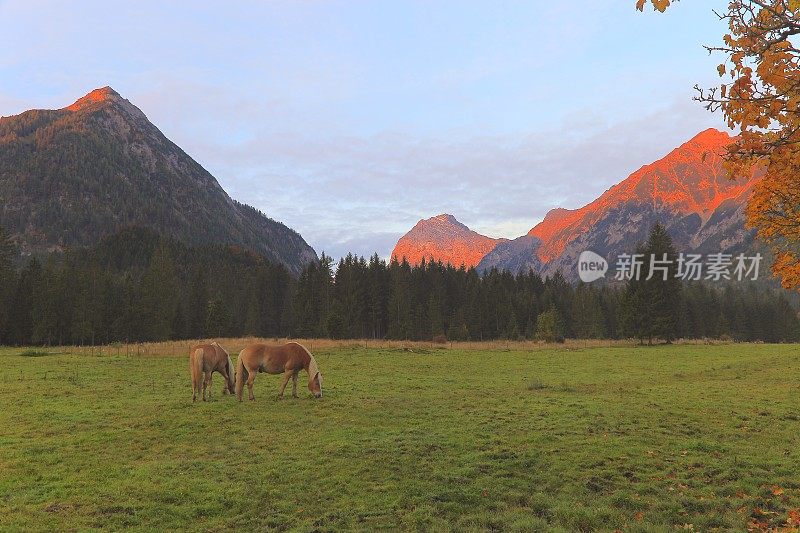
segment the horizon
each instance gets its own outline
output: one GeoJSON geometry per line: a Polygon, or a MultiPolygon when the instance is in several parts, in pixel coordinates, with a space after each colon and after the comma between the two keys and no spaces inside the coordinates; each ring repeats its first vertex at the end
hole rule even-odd
{"type": "Polygon", "coordinates": [[[13,81],[0,90],[0,116],[14,115],[31,108],[62,108],[96,87],[111,86],[140,109],[167,136],[212,173],[232,198],[253,206],[300,233],[317,250],[337,259],[349,253],[387,258],[396,240],[420,221],[445,212],[482,235],[512,239],[528,232],[551,208],[580,208],[645,164],[649,164],[710,126],[727,132],[721,119],[690,100],[694,83],[711,86],[714,62],[700,46],[715,41],[720,25],[709,9],[680,3],[663,15],[636,12],[631,5],[601,1],[575,11],[562,6],[511,4],[497,10],[470,4],[459,10],[419,3],[376,10],[367,4],[329,5],[278,2],[250,10],[232,8],[221,13],[202,5],[186,19],[178,8],[147,3],[127,12],[131,23],[122,27],[111,12],[89,8],[78,17],[64,8],[51,8],[40,24],[24,23],[42,13],[37,4],[9,1],[0,3],[0,27],[9,42],[23,30],[41,37],[29,50],[0,53],[13,81]],[[679,26],[683,38],[671,47],[630,46],[645,39],[660,43],[679,26]],[[158,20],[139,50],[137,29],[144,20],[158,20]],[[106,44],[79,64],[80,50],[99,41],[106,44]],[[63,16],[70,24],[55,24],[63,16]]]}

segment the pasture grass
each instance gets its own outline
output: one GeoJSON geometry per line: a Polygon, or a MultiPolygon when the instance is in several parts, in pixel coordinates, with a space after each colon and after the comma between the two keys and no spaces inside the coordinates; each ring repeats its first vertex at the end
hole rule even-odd
{"type": "Polygon", "coordinates": [[[608,531],[735,530],[800,526],[800,346],[752,345],[556,348],[517,350],[346,347],[333,345],[314,350],[325,380],[324,398],[313,401],[301,376],[300,399],[275,400],[279,376],[258,375],[255,387],[256,403],[241,403],[221,394],[222,380],[215,375],[212,402],[192,404],[186,357],[140,357],[102,353],[54,353],[46,357],[25,357],[20,349],[0,349],[0,529],[54,531],[110,529],[221,531],[231,529],[316,531],[393,529],[427,531],[608,531]]]}
{"type": "Polygon", "coordinates": [[[41,357],[58,354],[60,352],[55,352],[42,349],[30,348],[32,349],[27,349],[20,352],[19,355],[25,357],[41,357]]]}

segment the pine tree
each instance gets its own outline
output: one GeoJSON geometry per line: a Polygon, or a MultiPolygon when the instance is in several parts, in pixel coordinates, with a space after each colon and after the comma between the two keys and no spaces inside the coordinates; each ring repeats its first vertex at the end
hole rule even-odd
{"type": "Polygon", "coordinates": [[[345,337],[347,328],[341,311],[340,310],[338,302],[335,302],[331,307],[331,308],[325,322],[325,333],[328,338],[335,339],[340,339],[345,337]]]}
{"type": "Polygon", "coordinates": [[[41,271],[39,287],[33,300],[32,314],[33,318],[33,327],[31,333],[31,342],[38,345],[52,345],[58,337],[59,317],[59,309],[63,309],[66,304],[66,287],[62,287],[58,282],[58,272],[55,255],[50,255],[41,271]]]}
{"type": "Polygon", "coordinates": [[[187,319],[190,337],[197,339],[206,337],[206,320],[208,303],[208,299],[206,275],[206,268],[202,263],[194,267],[189,285],[187,319]]]}
{"type": "Polygon", "coordinates": [[[428,300],[427,311],[428,327],[428,331],[431,337],[440,336],[444,334],[444,322],[442,316],[440,301],[435,296],[431,296],[428,300]]]}
{"type": "Polygon", "coordinates": [[[411,281],[410,282],[411,268],[405,260],[400,264],[394,258],[389,267],[389,280],[390,293],[388,301],[388,334],[390,338],[399,339],[412,339],[412,332],[411,281]]]}
{"type": "Polygon", "coordinates": [[[206,330],[209,335],[216,337],[225,337],[229,336],[231,327],[231,316],[227,307],[221,297],[218,296],[210,299],[207,305],[206,320],[206,330]]]}
{"type": "Polygon", "coordinates": [[[576,338],[583,339],[593,339],[602,338],[606,336],[605,322],[600,298],[593,288],[586,284],[582,284],[576,289],[572,303],[572,320],[573,328],[576,338]]]}
{"type": "Polygon", "coordinates": [[[521,340],[522,336],[516,314],[512,311],[509,318],[509,322],[506,331],[506,338],[510,340],[521,340]]]}
{"type": "Polygon", "coordinates": [[[178,298],[178,283],[171,253],[166,243],[162,241],[151,257],[148,268],[141,281],[141,306],[145,330],[144,334],[147,339],[157,341],[166,340],[172,337],[172,330],[178,298]]]}
{"type": "Polygon", "coordinates": [[[14,309],[8,320],[8,340],[17,345],[31,344],[35,323],[34,310],[40,297],[41,291],[41,265],[36,258],[32,258],[20,274],[18,283],[11,299],[10,309],[14,309]]]}
{"type": "Polygon", "coordinates": [[[389,292],[386,263],[379,258],[376,253],[370,258],[368,270],[368,301],[367,305],[368,323],[371,338],[382,338],[387,335],[386,314],[388,302],[388,296],[389,292]]]}
{"type": "Polygon", "coordinates": [[[14,264],[16,253],[16,249],[4,229],[0,226],[0,344],[4,344],[6,340],[10,306],[17,280],[14,264]]]}
{"type": "Polygon", "coordinates": [[[265,334],[262,330],[262,314],[260,305],[258,295],[255,291],[252,291],[248,300],[244,329],[244,333],[249,336],[262,336],[265,334]]]}
{"type": "Polygon", "coordinates": [[[677,268],[677,255],[671,238],[662,224],[658,223],[652,228],[646,246],[637,248],[636,254],[642,255],[642,266],[640,276],[633,276],[627,283],[623,301],[623,322],[627,333],[643,342],[646,338],[650,344],[656,337],[670,342],[677,336],[679,329],[678,317],[681,306],[681,287],[680,280],[676,278],[677,268]]]}

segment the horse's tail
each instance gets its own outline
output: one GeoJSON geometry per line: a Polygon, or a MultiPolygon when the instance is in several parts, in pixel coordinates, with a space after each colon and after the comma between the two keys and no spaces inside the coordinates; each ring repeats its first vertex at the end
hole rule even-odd
{"type": "Polygon", "coordinates": [[[243,389],[244,385],[244,381],[249,378],[249,374],[244,364],[243,357],[244,350],[238,354],[237,367],[235,381],[235,388],[237,399],[238,401],[242,401],[243,389]]]}
{"type": "Polygon", "coordinates": [[[196,392],[199,392],[202,386],[203,376],[203,360],[204,350],[201,348],[196,348],[190,356],[190,370],[192,382],[193,398],[194,400],[196,392]]]}
{"type": "Polygon", "coordinates": [[[231,359],[230,355],[226,353],[227,357],[227,366],[228,380],[226,389],[226,393],[233,393],[235,385],[235,369],[231,359]]]}

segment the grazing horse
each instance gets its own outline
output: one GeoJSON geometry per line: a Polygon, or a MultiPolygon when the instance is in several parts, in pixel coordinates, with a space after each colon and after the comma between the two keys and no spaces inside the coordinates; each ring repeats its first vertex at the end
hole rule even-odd
{"type": "Polygon", "coordinates": [[[305,370],[308,374],[308,388],[316,398],[322,397],[322,376],[313,355],[301,344],[295,342],[291,342],[281,346],[274,347],[261,344],[252,344],[244,348],[239,354],[236,376],[236,393],[238,400],[242,401],[243,386],[246,379],[249,395],[249,400],[254,400],[253,389],[253,383],[257,372],[265,372],[269,374],[282,374],[283,378],[278,399],[282,398],[289,379],[293,379],[292,396],[297,399],[297,381],[300,370],[305,370]]]}
{"type": "Polygon", "coordinates": [[[190,369],[193,393],[192,398],[194,402],[202,387],[202,400],[206,402],[206,389],[211,386],[212,373],[215,371],[221,374],[225,380],[223,394],[229,393],[233,395],[235,383],[233,363],[228,353],[216,342],[197,345],[190,350],[190,369]]]}

